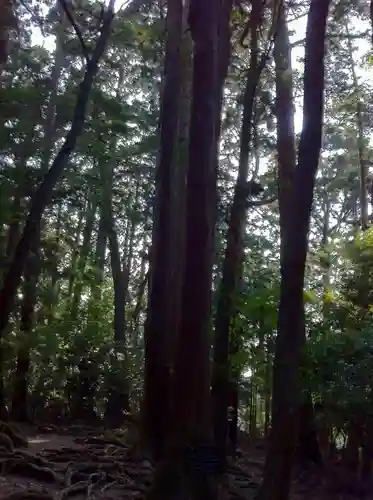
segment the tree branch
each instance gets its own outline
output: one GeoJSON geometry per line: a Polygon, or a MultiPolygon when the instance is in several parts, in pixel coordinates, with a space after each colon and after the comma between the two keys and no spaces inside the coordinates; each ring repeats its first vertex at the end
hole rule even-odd
{"type": "Polygon", "coordinates": [[[263,200],[251,201],[253,200],[248,201],[248,205],[247,203],[248,208],[255,207],[260,207],[262,206],[271,204],[277,201],[277,195],[276,195],[269,198],[261,199],[263,200]]]}
{"type": "Polygon", "coordinates": [[[132,15],[137,13],[142,7],[147,7],[145,8],[150,9],[152,5],[154,0],[133,0],[131,1],[125,1],[119,9],[120,12],[124,11],[124,14],[128,15],[132,15]]]}
{"type": "MultiPolygon", "coordinates": [[[[352,40],[354,39],[358,40],[365,39],[369,36],[370,32],[371,31],[367,30],[365,31],[360,33],[347,35],[345,34],[327,34],[325,38],[327,39],[325,40],[344,40],[348,39],[352,40]]],[[[291,44],[291,48],[294,48],[299,46],[303,46],[305,43],[306,38],[302,38],[302,39],[296,41],[291,44]]]]}
{"type": "Polygon", "coordinates": [[[90,59],[89,51],[88,50],[83,38],[82,33],[80,28],[77,24],[71,11],[68,2],[65,0],[59,0],[59,4],[60,3],[76,34],[78,38],[82,48],[82,51],[87,63],[89,63],[90,59]]]}

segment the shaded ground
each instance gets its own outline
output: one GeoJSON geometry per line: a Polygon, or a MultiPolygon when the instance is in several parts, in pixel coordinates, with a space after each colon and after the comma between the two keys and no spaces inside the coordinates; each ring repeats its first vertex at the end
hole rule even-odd
{"type": "MultiPolygon", "coordinates": [[[[154,468],[150,461],[139,454],[130,443],[134,441],[134,430],[128,429],[120,432],[102,431],[81,426],[73,426],[66,429],[54,427],[35,428],[23,427],[14,434],[14,428],[0,423],[0,500],[63,500],[67,498],[101,500],[143,498],[152,483],[154,468]]],[[[264,446],[259,442],[244,447],[245,450],[235,463],[230,466],[225,499],[230,500],[252,500],[260,484],[264,460],[264,446]]],[[[336,477],[326,478],[324,473],[315,470],[297,474],[293,484],[292,500],[318,499],[323,500],[373,499],[373,488],[342,492],[336,477]]]]}

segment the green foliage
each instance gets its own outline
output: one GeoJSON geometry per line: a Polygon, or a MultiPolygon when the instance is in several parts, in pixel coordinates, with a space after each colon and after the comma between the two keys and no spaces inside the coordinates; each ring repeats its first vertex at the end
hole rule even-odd
{"type": "MultiPolygon", "coordinates": [[[[102,414],[108,393],[129,385],[135,406],[141,398],[147,287],[143,285],[149,262],[144,257],[150,249],[156,159],[158,155],[159,94],[164,50],[165,23],[157,5],[128,18],[124,9],[116,15],[111,38],[91,95],[84,131],[45,213],[38,253],[41,265],[32,327],[28,333],[20,333],[23,298],[21,287],[7,338],[3,339],[7,395],[10,400],[17,353],[27,346],[31,357],[30,390],[35,407],[44,407],[49,399],[72,400],[70,391],[88,381],[96,409],[102,414]],[[113,232],[117,235],[123,277],[128,283],[125,308],[124,343],[114,343],[114,291],[111,264],[113,232]]],[[[304,296],[308,336],[303,377],[316,397],[347,412],[357,407],[371,412],[372,307],[373,303],[373,230],[353,237],[359,212],[359,172],[357,112],[360,103],[365,160],[372,161],[372,86],[365,72],[372,63],[370,55],[356,53],[357,40],[365,39],[370,48],[370,32],[360,33],[368,21],[359,2],[341,2],[330,15],[325,85],[324,148],[316,183],[304,296]],[[358,73],[358,89],[353,81],[352,72],[358,73]],[[347,37],[345,19],[351,32],[347,37]]],[[[61,36],[62,58],[59,62],[54,46],[61,20],[57,7],[47,1],[19,5],[20,36],[6,66],[2,69],[0,95],[0,251],[2,280],[14,248],[8,248],[12,228],[16,237],[24,224],[30,198],[41,178],[41,163],[46,155],[49,162],[55,156],[70,125],[84,69],[81,46],[69,25],[61,36]],[[53,139],[48,138],[48,113],[53,112],[53,139]]],[[[245,264],[230,334],[236,351],[231,360],[231,371],[235,376],[250,371],[250,383],[262,399],[268,395],[276,335],[280,284],[278,207],[276,202],[249,208],[244,238],[245,264]]],[[[219,203],[217,215],[215,274],[218,282],[226,240],[228,210],[231,203],[239,153],[242,101],[250,53],[238,43],[250,14],[235,6],[231,20],[233,55],[224,93],[219,171],[219,203]]],[[[261,180],[268,198],[277,195],[278,183],[275,119],[275,73],[270,64],[263,74],[257,93],[250,173],[261,180]]],[[[293,77],[296,112],[296,134],[300,130],[299,117],[303,74],[299,62],[303,55],[301,42],[305,34],[291,23],[294,69],[283,78],[293,77]]],[[[94,1],[77,2],[75,12],[89,49],[97,35],[100,4],[94,1]]],[[[292,6],[288,17],[303,17],[305,6],[292,6]]]]}

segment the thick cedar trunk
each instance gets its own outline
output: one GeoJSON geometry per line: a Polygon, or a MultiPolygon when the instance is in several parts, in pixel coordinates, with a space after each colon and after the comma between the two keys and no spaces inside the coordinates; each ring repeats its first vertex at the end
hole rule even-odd
{"type": "Polygon", "coordinates": [[[208,5],[196,0],[192,0],[190,4],[189,19],[191,33],[194,44],[192,102],[190,125],[189,158],[187,177],[185,259],[182,308],[180,332],[175,369],[175,381],[173,395],[174,409],[173,416],[175,429],[179,439],[207,438],[210,430],[210,407],[209,326],[211,303],[211,284],[212,274],[216,189],[216,118],[218,73],[217,68],[217,42],[219,2],[215,0],[208,5]],[[189,365],[193,358],[193,370],[189,365]]]}
{"type": "Polygon", "coordinates": [[[260,500],[287,500],[289,496],[294,453],[296,448],[300,398],[300,377],[299,368],[301,352],[305,337],[305,327],[303,293],[305,265],[308,246],[308,236],[313,197],[313,192],[322,140],[325,36],[329,4],[328,0],[311,0],[306,35],[304,81],[303,129],[300,140],[298,158],[298,166],[295,173],[289,211],[289,227],[286,233],[281,266],[281,286],[278,325],[278,332],[274,365],[272,430],[266,462],[263,483],[259,496],[260,500]]]}
{"type": "MultiPolygon", "coordinates": [[[[253,9],[251,16],[251,48],[250,67],[248,71],[245,91],[240,144],[239,170],[235,188],[234,196],[231,208],[227,239],[227,244],[224,258],[221,282],[219,286],[215,327],[214,354],[212,381],[213,412],[215,441],[220,449],[223,463],[226,457],[227,417],[229,377],[229,337],[230,325],[235,313],[236,296],[241,273],[243,250],[243,233],[245,226],[247,195],[246,189],[249,165],[249,157],[251,145],[252,123],[255,94],[263,65],[258,62],[258,33],[261,17],[261,5],[255,2],[258,9],[253,9]]],[[[230,15],[230,9],[225,15],[223,22],[229,25],[230,15]]],[[[229,45],[229,29],[225,28],[227,39],[224,43],[229,45]]]]}
{"type": "Polygon", "coordinates": [[[93,81],[98,69],[98,63],[104,52],[110,33],[111,23],[113,16],[113,1],[105,14],[101,33],[90,60],[87,64],[85,75],[80,87],[71,127],[62,146],[40,185],[32,198],[29,213],[20,239],[14,254],[13,260],[5,277],[3,286],[0,292],[0,336],[4,335],[12,310],[14,301],[30,249],[34,244],[44,211],[52,196],[53,190],[62,173],[75,146],[78,138],[83,131],[86,110],[93,81]]]}
{"type": "Polygon", "coordinates": [[[174,329],[173,312],[169,306],[169,297],[173,293],[170,287],[176,263],[172,258],[175,241],[172,229],[173,196],[172,196],[177,139],[181,73],[180,46],[181,42],[183,7],[181,0],[175,0],[168,3],[166,52],[164,66],[163,88],[159,121],[160,139],[160,151],[156,174],[156,191],[150,273],[148,311],[145,329],[145,430],[153,455],[157,458],[163,458],[170,418],[171,348],[177,333],[174,329]]]}
{"type": "Polygon", "coordinates": [[[194,43],[192,101],[190,123],[189,150],[187,177],[185,250],[180,330],[174,367],[172,390],[172,421],[166,422],[172,427],[172,445],[156,474],[155,482],[148,498],[155,499],[166,499],[180,498],[181,494],[195,500],[208,500],[216,497],[216,490],[202,478],[196,478],[188,473],[188,481],[183,481],[185,451],[190,445],[208,441],[211,437],[210,376],[209,358],[210,344],[209,326],[211,303],[211,286],[214,244],[214,231],[216,192],[216,154],[217,150],[216,113],[218,92],[217,47],[219,0],[213,0],[207,4],[198,0],[191,0],[189,10],[189,22],[191,34],[194,43]],[[189,360],[193,360],[192,367],[189,360]]]}
{"type": "MultiPolygon", "coordinates": [[[[180,53],[182,69],[179,105],[177,146],[176,151],[175,163],[176,167],[173,171],[173,186],[172,197],[173,211],[171,219],[171,224],[175,242],[171,250],[172,274],[171,272],[170,286],[172,291],[169,298],[169,308],[173,309],[172,320],[170,327],[170,331],[178,332],[180,325],[184,257],[185,245],[186,174],[188,166],[188,155],[190,120],[192,93],[192,76],[193,68],[192,63],[193,45],[188,26],[189,1],[185,1],[183,9],[183,32],[181,42],[180,53]]],[[[172,363],[174,362],[178,335],[175,335],[172,341],[170,352],[172,363]]]]}

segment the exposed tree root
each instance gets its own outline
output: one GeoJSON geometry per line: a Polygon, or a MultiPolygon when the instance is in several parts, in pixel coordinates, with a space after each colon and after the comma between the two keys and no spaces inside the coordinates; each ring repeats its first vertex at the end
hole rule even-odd
{"type": "MultiPolygon", "coordinates": [[[[49,491],[49,496],[42,492],[34,490],[12,493],[13,497],[8,495],[4,499],[12,498],[21,500],[32,499],[45,499],[62,500],[75,497],[90,499],[111,498],[134,498],[144,496],[153,481],[153,466],[148,460],[136,458],[130,453],[131,449],[122,437],[126,433],[117,434],[111,431],[103,431],[94,437],[87,429],[86,435],[74,438],[79,447],[65,447],[57,449],[46,449],[39,453],[34,454],[29,451],[19,449],[14,441],[6,434],[0,436],[0,464],[2,476],[27,478],[41,484],[44,488],[53,486],[54,491],[49,491]]],[[[24,444],[25,439],[18,439],[16,444],[24,444]]]]}
{"type": "Polygon", "coordinates": [[[14,451],[14,447],[13,443],[11,439],[7,434],[1,433],[0,434],[0,447],[6,449],[4,450],[12,452],[14,451]]]}
{"type": "MultiPolygon", "coordinates": [[[[219,488],[205,488],[194,483],[185,471],[180,475],[180,468],[174,463],[168,464],[166,468],[155,467],[132,441],[125,442],[129,433],[100,430],[80,426],[81,434],[74,437],[77,433],[76,427],[66,438],[57,437],[69,434],[67,428],[53,429],[53,435],[47,434],[49,445],[56,443],[55,448],[46,448],[34,453],[31,444],[27,450],[18,446],[24,446],[26,440],[17,432],[18,440],[10,431],[0,433],[0,500],[65,500],[69,499],[102,500],[132,499],[151,500],[188,500],[191,495],[195,498],[202,498],[195,494],[195,487],[202,492],[203,500],[210,498],[222,500],[253,500],[261,482],[264,457],[264,451],[253,448],[248,452],[244,451],[237,460],[229,463],[227,474],[216,482],[219,488]],[[211,497],[209,490],[214,490],[211,497]]],[[[334,496],[320,496],[322,480],[319,475],[316,481],[311,482],[311,477],[295,479],[292,499],[306,500],[324,498],[335,500],[334,496]]],[[[357,497],[344,497],[353,500],[357,497]]],[[[12,425],[7,429],[14,429],[12,425]]]]}
{"type": "Polygon", "coordinates": [[[4,496],[0,496],[1,500],[54,500],[53,496],[47,493],[44,493],[38,490],[38,491],[15,492],[9,494],[9,495],[4,496]]]}
{"type": "Polygon", "coordinates": [[[12,443],[14,447],[21,448],[26,448],[28,447],[28,443],[27,439],[22,436],[19,430],[15,424],[12,424],[0,421],[0,435],[6,435],[10,438],[12,443]]]}

